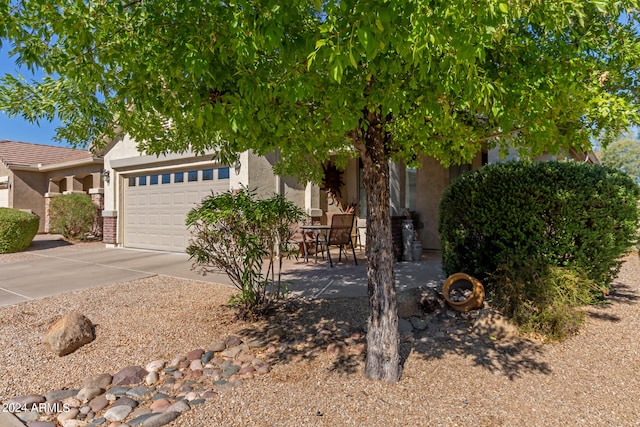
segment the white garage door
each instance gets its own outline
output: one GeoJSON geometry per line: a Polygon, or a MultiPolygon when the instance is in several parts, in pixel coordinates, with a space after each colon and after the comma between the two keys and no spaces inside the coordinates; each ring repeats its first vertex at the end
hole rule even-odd
{"type": "Polygon", "coordinates": [[[0,189],[0,208],[3,207],[8,208],[9,206],[9,189],[0,189]]]}
{"type": "Polygon", "coordinates": [[[188,244],[190,236],[185,224],[185,219],[188,212],[212,192],[219,193],[229,190],[229,167],[221,168],[203,168],[195,170],[175,171],[163,173],[157,172],[133,176],[125,180],[124,197],[124,247],[149,249],[178,252],[184,252],[188,244]]]}

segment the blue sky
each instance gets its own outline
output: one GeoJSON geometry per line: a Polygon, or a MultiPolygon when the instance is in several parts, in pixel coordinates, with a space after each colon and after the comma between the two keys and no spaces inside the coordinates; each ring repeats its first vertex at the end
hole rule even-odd
{"type": "MultiPolygon", "coordinates": [[[[52,123],[47,121],[43,121],[38,124],[32,124],[18,116],[10,118],[2,112],[0,112],[0,140],[4,139],[9,140],[35,143],[51,145],[67,146],[63,143],[58,143],[54,141],[55,128],[59,126],[59,122],[52,123]]],[[[13,59],[8,57],[8,46],[4,45],[0,50],[0,75],[4,75],[7,73],[15,74],[18,69],[13,59]]],[[[31,75],[27,71],[24,76],[31,75]]]]}

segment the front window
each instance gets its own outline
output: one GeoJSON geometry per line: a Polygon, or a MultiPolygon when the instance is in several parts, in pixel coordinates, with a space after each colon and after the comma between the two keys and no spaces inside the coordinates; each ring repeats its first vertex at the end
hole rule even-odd
{"type": "Polygon", "coordinates": [[[218,179],[221,180],[225,179],[229,179],[230,173],[229,169],[228,167],[218,168],[218,179]]]}
{"type": "Polygon", "coordinates": [[[202,172],[202,180],[204,181],[213,180],[214,176],[214,174],[213,169],[204,169],[202,172]]]}

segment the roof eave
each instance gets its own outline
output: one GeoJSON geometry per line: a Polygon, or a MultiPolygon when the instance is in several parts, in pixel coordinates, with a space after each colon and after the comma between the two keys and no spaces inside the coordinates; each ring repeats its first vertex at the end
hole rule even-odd
{"type": "Polygon", "coordinates": [[[5,164],[8,169],[12,170],[23,171],[44,172],[75,167],[96,164],[103,165],[103,158],[94,157],[88,158],[69,161],[45,165],[39,164],[30,165],[14,164],[5,164]]]}
{"type": "Polygon", "coordinates": [[[104,162],[103,158],[99,157],[92,157],[88,158],[70,161],[39,166],[38,170],[43,171],[43,172],[81,166],[96,164],[102,165],[104,162]]]}

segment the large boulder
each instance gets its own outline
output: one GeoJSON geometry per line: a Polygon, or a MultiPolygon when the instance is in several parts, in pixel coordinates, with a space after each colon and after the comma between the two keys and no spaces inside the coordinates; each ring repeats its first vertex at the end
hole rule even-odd
{"type": "Polygon", "coordinates": [[[54,325],[50,327],[45,336],[43,342],[45,348],[55,353],[59,356],[64,356],[69,354],[86,344],[92,342],[95,338],[94,329],[90,320],[83,315],[78,313],[71,313],[58,320],[54,325]]]}

